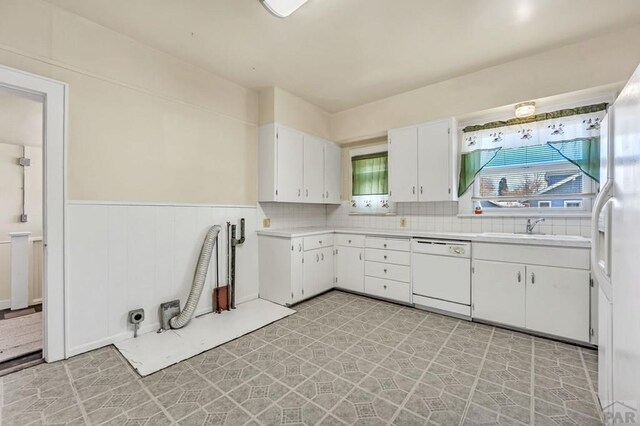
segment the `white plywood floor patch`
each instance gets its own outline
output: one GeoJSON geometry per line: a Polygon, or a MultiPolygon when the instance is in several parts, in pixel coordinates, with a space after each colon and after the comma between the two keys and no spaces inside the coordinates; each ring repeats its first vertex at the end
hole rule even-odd
{"type": "Polygon", "coordinates": [[[235,339],[294,313],[296,311],[262,299],[257,299],[237,305],[236,309],[231,311],[225,311],[221,314],[208,314],[193,319],[186,327],[176,330],[170,330],[163,333],[150,332],[115,344],[117,348],[139,374],[145,376],[235,339]]]}

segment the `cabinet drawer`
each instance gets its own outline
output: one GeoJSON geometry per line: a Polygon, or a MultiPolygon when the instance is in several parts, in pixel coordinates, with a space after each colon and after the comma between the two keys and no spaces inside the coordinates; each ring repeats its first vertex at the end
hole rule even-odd
{"type": "Polygon", "coordinates": [[[400,282],[372,277],[367,276],[365,279],[365,293],[375,296],[407,303],[411,303],[411,288],[409,284],[400,282]]]}
{"type": "Polygon", "coordinates": [[[365,240],[365,247],[369,248],[378,249],[388,250],[403,251],[410,251],[410,239],[395,239],[389,238],[367,237],[365,240]]]}
{"type": "Polygon", "coordinates": [[[369,261],[386,263],[409,266],[410,264],[410,252],[406,252],[386,250],[367,248],[365,250],[365,260],[369,261]]]}
{"type": "Polygon", "coordinates": [[[304,238],[304,251],[314,250],[320,248],[332,247],[334,242],[334,234],[321,234],[323,235],[308,236],[304,238]]]}
{"type": "Polygon", "coordinates": [[[406,266],[368,261],[365,264],[365,274],[368,276],[410,283],[410,267],[406,266]]]}
{"type": "Polygon", "coordinates": [[[345,234],[336,234],[334,237],[335,245],[341,246],[364,247],[365,242],[365,238],[363,235],[345,234]]]}

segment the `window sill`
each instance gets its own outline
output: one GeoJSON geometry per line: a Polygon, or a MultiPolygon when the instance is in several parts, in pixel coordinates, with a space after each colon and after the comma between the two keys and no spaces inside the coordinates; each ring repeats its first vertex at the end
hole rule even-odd
{"type": "Polygon", "coordinates": [[[384,213],[382,212],[349,212],[348,216],[397,216],[397,213],[393,212],[384,213]]]}
{"type": "Polygon", "coordinates": [[[461,213],[457,214],[457,217],[462,218],[481,218],[486,217],[519,218],[529,218],[533,217],[550,218],[591,218],[592,216],[590,212],[571,213],[545,213],[533,212],[511,213],[499,213],[487,213],[477,214],[461,213]]]}

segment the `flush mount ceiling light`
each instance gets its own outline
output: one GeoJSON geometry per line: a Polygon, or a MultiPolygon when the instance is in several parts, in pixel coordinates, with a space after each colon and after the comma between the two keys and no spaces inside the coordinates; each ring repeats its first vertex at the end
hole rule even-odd
{"type": "Polygon", "coordinates": [[[517,104],[515,107],[515,114],[517,118],[524,118],[529,117],[535,114],[535,102],[525,102],[523,103],[517,104]]]}
{"type": "Polygon", "coordinates": [[[309,0],[259,0],[267,10],[277,17],[284,18],[289,16],[309,0]]]}

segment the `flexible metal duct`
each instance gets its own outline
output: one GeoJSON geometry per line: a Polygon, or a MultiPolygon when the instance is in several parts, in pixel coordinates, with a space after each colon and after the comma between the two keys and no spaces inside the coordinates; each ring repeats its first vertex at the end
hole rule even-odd
{"type": "Polygon", "coordinates": [[[221,228],[218,224],[210,228],[204,240],[197,265],[191,289],[186,303],[181,313],[170,320],[170,325],[172,329],[176,329],[181,328],[188,324],[194,313],[203,289],[214,246],[217,242],[217,238],[221,228]]]}

